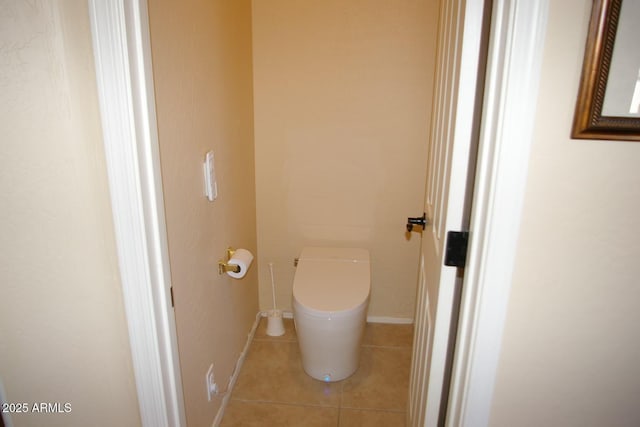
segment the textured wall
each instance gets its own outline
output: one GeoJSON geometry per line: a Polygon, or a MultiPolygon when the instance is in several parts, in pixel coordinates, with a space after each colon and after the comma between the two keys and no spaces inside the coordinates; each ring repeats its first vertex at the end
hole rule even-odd
{"type": "Polygon", "coordinates": [[[289,309],[294,272],[293,261],[304,245],[365,247],[370,250],[372,258],[372,290],[369,315],[413,318],[420,235],[405,239],[406,216],[419,216],[423,210],[426,161],[438,2],[425,0],[380,1],[374,0],[303,2],[288,0],[254,0],[253,21],[258,242],[260,255],[260,302],[262,310],[271,308],[271,286],[268,263],[274,262],[280,308],[289,309]]]}
{"type": "Polygon", "coordinates": [[[573,140],[569,137],[578,87],[591,4],[589,0],[550,1],[550,13],[522,224],[490,426],[636,426],[640,424],[640,341],[638,332],[640,291],[640,171],[640,145],[636,142],[573,140]]]}
{"type": "Polygon", "coordinates": [[[14,426],[138,426],[140,422],[119,278],[99,119],[87,5],[85,0],[72,0],[63,2],[8,0],[0,2],[0,191],[2,197],[0,215],[0,375],[10,402],[70,404],[71,412],[60,414],[13,414],[14,426]]]}
{"type": "Polygon", "coordinates": [[[151,36],[161,159],[172,282],[174,289],[178,341],[187,420],[193,426],[210,426],[221,403],[220,397],[208,403],[204,383],[207,369],[213,362],[215,376],[221,390],[226,386],[258,311],[257,268],[255,264],[244,279],[236,280],[217,274],[217,262],[228,246],[243,247],[256,253],[251,56],[251,5],[250,0],[188,1],[150,0],[149,7],[151,36]],[[202,163],[208,150],[215,151],[219,196],[215,202],[208,202],[203,194],[202,163]]]}

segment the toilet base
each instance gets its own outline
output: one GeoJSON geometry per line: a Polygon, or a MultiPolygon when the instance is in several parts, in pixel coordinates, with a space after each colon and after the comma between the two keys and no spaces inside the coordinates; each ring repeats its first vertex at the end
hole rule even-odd
{"type": "Polygon", "coordinates": [[[294,319],[303,367],[306,373],[313,378],[325,382],[333,382],[342,380],[352,375],[358,369],[361,343],[366,321],[367,301],[357,308],[345,314],[337,313],[328,313],[324,315],[309,312],[302,307],[294,300],[293,305],[294,319]]]}

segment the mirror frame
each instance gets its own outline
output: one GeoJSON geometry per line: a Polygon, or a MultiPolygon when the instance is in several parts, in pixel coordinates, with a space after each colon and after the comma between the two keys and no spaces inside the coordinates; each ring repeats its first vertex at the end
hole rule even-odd
{"type": "Polygon", "coordinates": [[[620,13],[622,0],[594,0],[586,45],[582,72],[571,136],[575,139],[599,139],[640,141],[640,118],[609,116],[603,116],[602,111],[620,13]]]}

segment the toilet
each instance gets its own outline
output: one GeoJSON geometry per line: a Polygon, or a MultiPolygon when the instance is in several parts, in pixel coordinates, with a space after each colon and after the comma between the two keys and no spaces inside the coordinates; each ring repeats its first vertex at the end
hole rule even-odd
{"type": "Polygon", "coordinates": [[[325,382],[339,381],[352,375],[358,367],[360,345],[364,330],[370,291],[370,259],[368,250],[359,248],[329,248],[305,247],[299,257],[293,285],[293,312],[304,371],[312,377],[325,382]]]}

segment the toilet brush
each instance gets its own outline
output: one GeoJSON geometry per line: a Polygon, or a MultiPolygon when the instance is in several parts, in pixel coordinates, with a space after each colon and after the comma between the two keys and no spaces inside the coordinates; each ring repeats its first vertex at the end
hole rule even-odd
{"type": "Polygon", "coordinates": [[[276,303],[275,283],[274,279],[273,270],[273,264],[271,261],[269,264],[270,273],[271,277],[272,293],[273,309],[269,311],[268,315],[267,332],[266,330],[267,335],[272,336],[282,336],[285,332],[283,323],[282,312],[279,310],[277,310],[276,303]]]}

